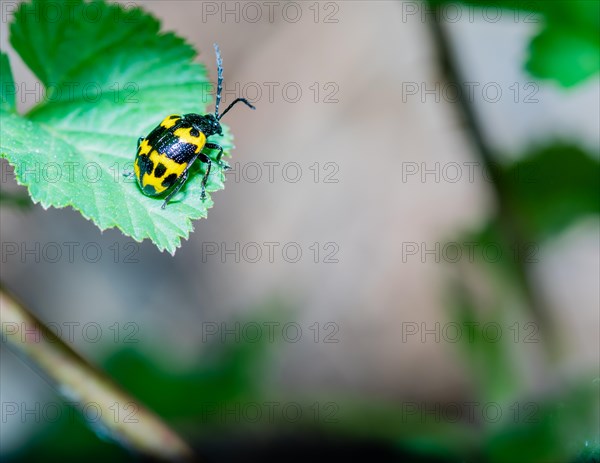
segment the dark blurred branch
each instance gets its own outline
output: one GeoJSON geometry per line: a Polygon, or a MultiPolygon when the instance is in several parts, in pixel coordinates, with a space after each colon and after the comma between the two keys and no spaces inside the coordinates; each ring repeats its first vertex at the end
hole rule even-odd
{"type": "Polygon", "coordinates": [[[125,392],[103,373],[91,365],[60,339],[0,285],[0,310],[2,330],[2,341],[45,377],[51,381],[61,395],[69,400],[84,404],[92,403],[101,409],[98,422],[94,426],[100,425],[100,429],[93,429],[109,436],[129,450],[155,461],[184,462],[190,461],[192,452],[185,442],[156,416],[125,392]],[[119,412],[115,415],[115,406],[119,412]]]}
{"type": "MultiPolygon", "coordinates": [[[[439,56],[441,68],[448,82],[455,84],[462,89],[458,97],[458,103],[470,136],[483,163],[490,175],[498,209],[497,218],[500,233],[507,244],[520,246],[535,241],[527,236],[517,211],[512,203],[509,188],[502,174],[499,164],[494,157],[492,149],[487,143],[472,104],[466,97],[469,93],[463,84],[466,82],[461,73],[453,52],[449,43],[450,39],[444,28],[440,13],[436,18],[429,21],[439,56]]],[[[550,341],[554,340],[552,323],[543,302],[536,291],[526,264],[523,259],[515,259],[515,269],[518,282],[524,294],[528,307],[540,328],[540,332],[550,341]]],[[[547,347],[553,347],[551,342],[547,347]]]]}

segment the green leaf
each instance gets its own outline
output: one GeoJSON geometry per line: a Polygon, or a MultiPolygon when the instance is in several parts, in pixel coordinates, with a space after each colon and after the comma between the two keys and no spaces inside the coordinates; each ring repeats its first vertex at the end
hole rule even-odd
{"type": "Polygon", "coordinates": [[[600,70],[600,2],[585,0],[563,0],[539,2],[545,18],[545,26],[532,41],[529,48],[530,55],[526,64],[526,69],[535,77],[554,80],[564,87],[571,87],[597,75],[600,70]]]}
{"type": "Polygon", "coordinates": [[[510,200],[519,214],[521,223],[526,227],[528,235],[540,240],[561,232],[581,217],[600,214],[600,202],[597,195],[600,190],[600,162],[590,154],[573,145],[554,144],[538,149],[516,162],[502,169],[502,180],[511,196],[510,200]]]}
{"type": "MultiPolygon", "coordinates": [[[[150,238],[159,249],[174,253],[182,238],[187,238],[193,229],[192,220],[203,218],[213,203],[209,194],[205,202],[201,200],[201,181],[206,164],[196,163],[186,184],[165,210],[160,209],[164,199],[144,196],[134,180],[125,179],[122,174],[132,170],[138,138],[146,135],[168,114],[205,113],[207,109],[202,97],[210,85],[204,66],[192,61],[196,53],[184,40],[170,33],[159,33],[159,21],[137,8],[127,9],[119,5],[109,5],[103,1],[85,2],[78,0],[63,3],[46,0],[36,0],[20,5],[10,29],[10,43],[45,86],[45,99],[24,117],[9,113],[14,106],[14,98],[2,106],[0,114],[0,154],[14,166],[17,182],[27,186],[32,200],[46,208],[71,206],[103,230],[115,227],[138,242],[150,238]]],[[[206,191],[222,190],[225,177],[221,168],[213,164],[206,191]]],[[[227,152],[232,148],[230,132],[224,127],[224,137],[217,140],[227,152]]],[[[5,60],[2,56],[2,79],[5,80],[5,60]]]]}
{"type": "Polygon", "coordinates": [[[0,52],[0,111],[14,111],[16,102],[15,95],[15,87],[8,57],[4,52],[0,52]]]}
{"type": "MultiPolygon", "coordinates": [[[[464,0],[460,3],[474,7],[528,11],[539,14],[541,29],[529,45],[529,56],[525,65],[526,70],[537,78],[554,80],[564,87],[571,87],[597,74],[600,70],[600,2],[591,0],[464,0]]],[[[427,0],[431,6],[442,7],[449,4],[456,7],[454,0],[427,0]]],[[[509,17],[520,18],[524,21],[532,22],[535,18],[522,15],[509,17]]]]}
{"type": "Polygon", "coordinates": [[[597,37],[589,36],[586,32],[574,28],[554,26],[545,29],[533,39],[530,45],[530,56],[526,64],[526,69],[533,75],[539,78],[553,79],[565,87],[571,87],[598,73],[600,69],[600,42],[597,37]]]}
{"type": "Polygon", "coordinates": [[[598,387],[586,380],[563,388],[558,394],[545,397],[518,398],[508,408],[506,419],[501,427],[490,432],[484,444],[489,463],[510,463],[517,461],[536,463],[549,462],[597,462],[600,427],[598,419],[599,401],[598,387]]]}

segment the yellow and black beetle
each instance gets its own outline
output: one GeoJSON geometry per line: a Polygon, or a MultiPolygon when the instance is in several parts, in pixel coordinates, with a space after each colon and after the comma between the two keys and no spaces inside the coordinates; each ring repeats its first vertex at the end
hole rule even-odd
{"type": "Polygon", "coordinates": [[[207,169],[202,181],[202,201],[206,195],[205,190],[212,163],[210,159],[202,150],[206,148],[213,150],[219,150],[216,161],[220,163],[223,149],[219,144],[207,142],[207,138],[213,135],[222,136],[222,128],[219,121],[237,102],[243,102],[252,109],[256,109],[246,98],[237,98],[219,116],[219,108],[221,97],[223,78],[222,58],[217,44],[214,44],[218,70],[218,77],[215,110],[214,114],[201,115],[197,114],[171,115],[166,118],[144,138],[139,138],[137,145],[137,152],[134,164],[134,174],[143,193],[148,196],[158,196],[172,189],[165,199],[162,208],[164,209],[170,200],[186,182],[189,170],[196,160],[207,163],[207,169]]]}

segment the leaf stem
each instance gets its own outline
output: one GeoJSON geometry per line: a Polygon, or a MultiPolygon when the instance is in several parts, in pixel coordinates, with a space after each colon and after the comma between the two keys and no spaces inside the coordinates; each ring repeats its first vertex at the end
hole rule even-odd
{"type": "Polygon", "coordinates": [[[59,338],[32,314],[0,284],[0,310],[3,342],[54,384],[59,393],[69,400],[81,403],[94,403],[101,411],[98,423],[94,423],[94,431],[107,435],[131,451],[158,461],[181,462],[191,461],[192,451],[184,441],[154,414],[125,392],[106,375],[90,364],[59,338]],[[124,413],[115,414],[115,406],[120,410],[126,409],[124,413]]]}

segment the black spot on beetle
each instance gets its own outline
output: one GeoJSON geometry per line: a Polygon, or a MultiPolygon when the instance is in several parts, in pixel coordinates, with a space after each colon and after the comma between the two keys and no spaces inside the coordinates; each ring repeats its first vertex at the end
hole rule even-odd
{"type": "Polygon", "coordinates": [[[151,185],[147,185],[142,188],[143,192],[147,195],[152,196],[156,195],[156,189],[151,185]]]}
{"type": "Polygon", "coordinates": [[[149,159],[147,155],[140,155],[138,158],[138,164],[140,171],[140,173],[150,174],[153,170],[154,166],[153,162],[149,159]]]}
{"type": "Polygon", "coordinates": [[[163,187],[168,188],[174,184],[177,178],[177,175],[175,174],[169,174],[161,183],[163,187]]]}
{"type": "Polygon", "coordinates": [[[163,176],[165,173],[167,169],[166,168],[162,163],[159,163],[156,167],[154,173],[155,177],[159,178],[163,176]]]}
{"type": "Polygon", "coordinates": [[[193,127],[190,131],[190,135],[193,137],[198,137],[200,133],[198,129],[194,128],[193,127]]]}
{"type": "Polygon", "coordinates": [[[169,119],[179,119],[179,116],[177,115],[173,115],[169,116],[169,119]]]}

